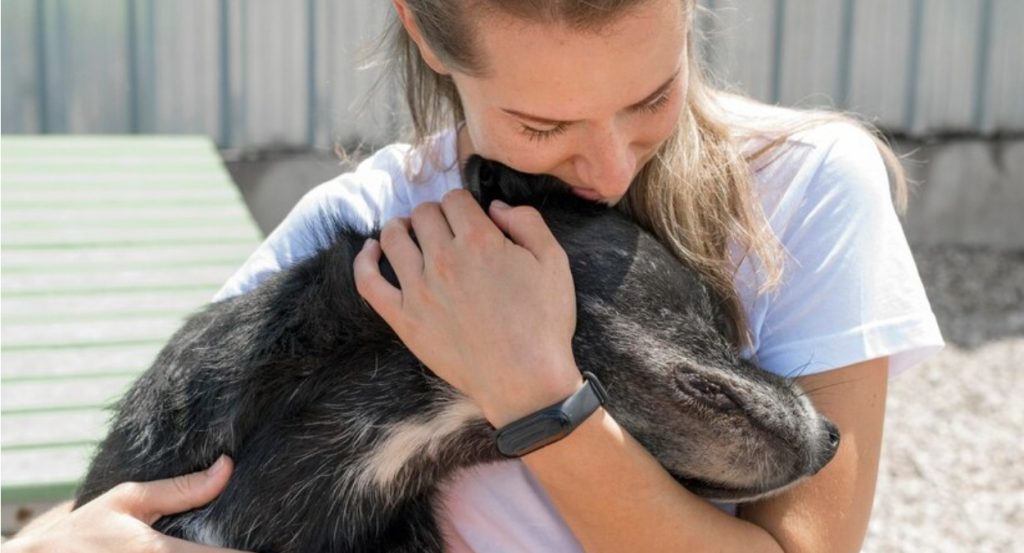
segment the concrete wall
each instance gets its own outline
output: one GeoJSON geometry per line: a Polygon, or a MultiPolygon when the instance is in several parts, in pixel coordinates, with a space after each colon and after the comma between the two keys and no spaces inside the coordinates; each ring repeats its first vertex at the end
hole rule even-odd
{"type": "Polygon", "coordinates": [[[904,224],[910,239],[917,244],[955,244],[1024,250],[1024,140],[997,139],[987,140],[975,138],[970,139],[923,142],[900,142],[895,145],[901,153],[910,153],[911,159],[905,164],[912,179],[919,183],[915,188],[904,224]]]}

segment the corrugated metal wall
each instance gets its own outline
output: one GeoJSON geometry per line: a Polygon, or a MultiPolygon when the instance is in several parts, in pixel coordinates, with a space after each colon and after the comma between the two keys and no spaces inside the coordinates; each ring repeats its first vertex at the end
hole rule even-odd
{"type": "MultiPolygon", "coordinates": [[[[398,124],[396,91],[384,91],[364,110],[357,105],[378,74],[375,70],[355,71],[357,55],[379,32],[392,7],[382,0],[2,0],[2,132],[7,133],[204,133],[226,148],[302,148],[363,139],[375,144],[392,138],[398,124]]],[[[864,113],[889,130],[909,135],[1020,133],[1024,128],[1024,62],[1018,37],[1024,27],[1024,3],[1019,0],[701,0],[716,15],[702,18],[707,60],[721,78],[766,101],[802,105],[830,105],[864,113]]]]}

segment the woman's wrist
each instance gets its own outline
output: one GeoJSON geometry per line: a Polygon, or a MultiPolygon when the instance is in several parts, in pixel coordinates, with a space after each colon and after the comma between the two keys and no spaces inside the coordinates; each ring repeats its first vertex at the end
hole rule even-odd
{"type": "Polygon", "coordinates": [[[48,528],[71,512],[73,505],[73,501],[66,501],[57,505],[33,519],[8,541],[3,544],[3,553],[32,553],[44,551],[49,549],[41,538],[46,535],[48,528]]]}
{"type": "Polygon", "coordinates": [[[575,393],[584,382],[580,371],[572,359],[569,360],[551,363],[551,370],[546,373],[551,376],[529,386],[524,392],[516,393],[503,389],[495,389],[493,396],[483,395],[476,401],[485,417],[496,429],[564,400],[575,393]]]}
{"type": "Polygon", "coordinates": [[[51,525],[72,512],[73,506],[73,501],[69,500],[58,504],[29,521],[15,536],[16,537],[23,535],[30,534],[51,525]]]}

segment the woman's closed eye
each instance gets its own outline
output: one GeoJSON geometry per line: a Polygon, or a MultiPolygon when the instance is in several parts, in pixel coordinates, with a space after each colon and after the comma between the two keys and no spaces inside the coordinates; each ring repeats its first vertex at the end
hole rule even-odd
{"type": "MultiPolygon", "coordinates": [[[[561,123],[549,129],[537,129],[524,124],[520,123],[522,133],[526,135],[530,141],[542,141],[564,133],[568,130],[569,123],[561,123]]],[[[635,110],[651,113],[656,113],[667,104],[671,96],[671,90],[665,92],[656,99],[649,103],[639,107],[635,110]]]]}
{"type": "Polygon", "coordinates": [[[541,141],[558,135],[566,132],[569,124],[561,123],[550,129],[543,130],[530,127],[524,124],[520,123],[522,131],[532,141],[541,141]]]}
{"type": "Polygon", "coordinates": [[[638,109],[650,113],[655,113],[665,106],[668,102],[671,96],[672,90],[667,90],[656,99],[649,103],[639,107],[638,109]]]}

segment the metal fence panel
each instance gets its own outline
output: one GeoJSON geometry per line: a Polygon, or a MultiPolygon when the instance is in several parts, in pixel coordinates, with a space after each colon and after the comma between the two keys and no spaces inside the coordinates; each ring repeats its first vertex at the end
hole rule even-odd
{"type": "Polygon", "coordinates": [[[759,99],[770,99],[772,92],[775,30],[773,24],[776,11],[776,3],[762,0],[720,0],[703,2],[712,12],[706,39],[710,43],[705,50],[708,54],[707,64],[717,79],[759,99]]]}
{"type": "Polygon", "coordinates": [[[851,35],[849,89],[844,108],[872,116],[878,125],[892,129],[902,129],[907,118],[908,98],[912,93],[913,83],[910,72],[914,57],[911,36],[914,0],[856,0],[851,22],[852,28],[851,35]]]}
{"type": "Polygon", "coordinates": [[[225,132],[221,115],[221,53],[222,23],[219,3],[206,0],[176,0],[172,2],[146,2],[135,24],[140,36],[138,61],[140,78],[141,118],[140,126],[144,132],[183,133],[200,133],[217,138],[223,137],[225,132]]]}
{"type": "Polygon", "coordinates": [[[1019,131],[1024,128],[1024,52],[1021,42],[1024,25],[1024,3],[1019,0],[994,0],[990,13],[988,52],[985,62],[984,91],[976,97],[978,102],[976,124],[983,133],[1009,129],[1019,131]]]}
{"type": "Polygon", "coordinates": [[[400,123],[396,109],[400,103],[396,90],[385,83],[378,89],[372,90],[384,69],[373,56],[373,47],[393,9],[389,2],[366,2],[358,9],[351,9],[349,5],[330,0],[316,0],[316,52],[315,107],[314,117],[316,142],[320,144],[351,143],[362,140],[372,144],[390,141],[397,133],[397,127],[400,123]]]}
{"type": "MultiPolygon", "coordinates": [[[[294,0],[3,0],[3,132],[205,133],[224,148],[323,147],[362,140],[377,144],[392,139],[402,123],[400,92],[391,87],[380,89],[363,105],[382,67],[356,71],[366,47],[379,36],[393,8],[381,0],[294,0]]],[[[1024,129],[1024,56],[1020,56],[1019,35],[1024,25],[1024,3],[1013,0],[699,0],[714,14],[701,16],[702,51],[715,76],[758,99],[790,105],[831,106],[863,113],[888,130],[919,136],[948,132],[980,134],[1019,133],[1024,129]]]]}
{"type": "Polygon", "coordinates": [[[773,74],[773,87],[771,101],[789,105],[811,105],[834,106],[841,100],[840,77],[841,60],[846,54],[849,43],[844,35],[844,2],[812,0],[792,0],[779,3],[776,31],[777,59],[773,74]]]}
{"type": "Polygon", "coordinates": [[[922,10],[921,46],[920,50],[921,60],[919,72],[916,76],[919,82],[914,108],[905,124],[911,133],[922,133],[930,127],[959,131],[966,131],[972,127],[972,95],[977,92],[976,70],[979,57],[977,33],[980,23],[980,6],[986,2],[965,2],[961,0],[928,0],[929,9],[922,10]]]}
{"type": "Polygon", "coordinates": [[[1,58],[3,89],[2,114],[3,133],[15,128],[18,132],[42,132],[41,124],[44,114],[42,103],[44,95],[39,86],[40,82],[36,51],[39,35],[37,27],[37,13],[42,5],[34,0],[3,0],[3,15],[0,25],[0,36],[2,36],[2,60],[1,58]]]}
{"type": "Polygon", "coordinates": [[[138,111],[132,85],[134,78],[130,63],[131,57],[135,52],[129,42],[133,37],[128,21],[130,4],[125,0],[76,0],[72,2],[47,2],[47,9],[58,20],[57,35],[47,41],[57,46],[48,52],[47,68],[48,90],[50,94],[47,110],[63,101],[63,117],[54,119],[54,130],[76,133],[88,132],[117,133],[133,131],[133,117],[138,111]]]}
{"type": "Polygon", "coordinates": [[[307,140],[309,77],[307,59],[312,54],[307,45],[308,4],[299,2],[281,2],[277,0],[234,0],[232,13],[239,28],[239,47],[230,52],[232,65],[241,66],[241,108],[243,112],[244,129],[236,143],[240,146],[305,144],[307,140]]]}

